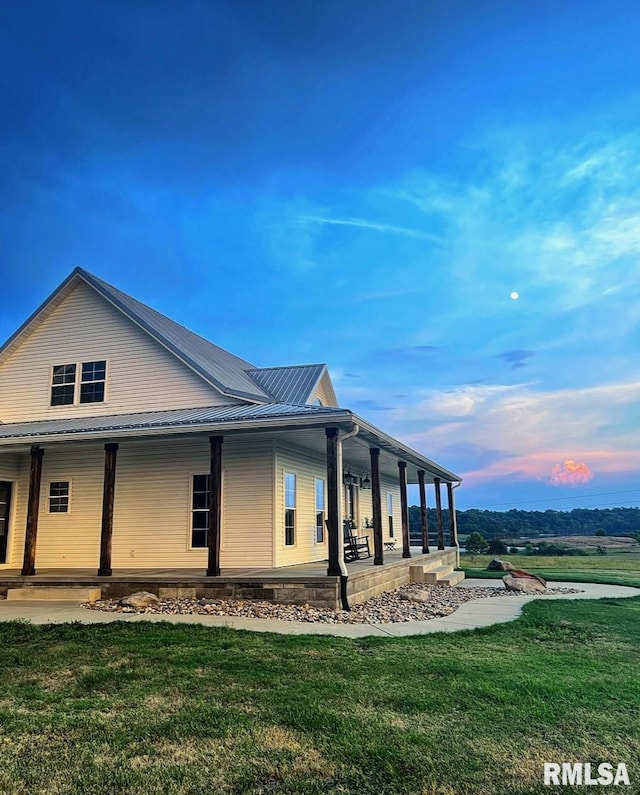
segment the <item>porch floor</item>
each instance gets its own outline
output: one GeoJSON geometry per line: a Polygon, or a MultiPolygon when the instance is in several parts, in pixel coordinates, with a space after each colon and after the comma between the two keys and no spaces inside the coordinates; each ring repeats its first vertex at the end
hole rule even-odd
{"type": "MultiPolygon", "coordinates": [[[[113,574],[109,577],[98,577],[96,568],[38,568],[35,576],[22,577],[19,569],[0,569],[0,583],[41,584],[55,581],[62,584],[77,583],[102,583],[119,580],[148,582],[150,581],[178,583],[200,581],[243,580],[308,580],[318,578],[327,579],[327,560],[276,568],[222,568],[220,577],[207,577],[205,568],[127,568],[113,569],[113,574]]],[[[351,562],[346,565],[349,576],[362,572],[379,571],[391,564],[403,561],[411,563],[416,559],[429,558],[443,553],[435,550],[428,555],[423,555],[420,546],[411,546],[411,559],[403,559],[402,548],[384,552],[384,566],[373,566],[373,557],[351,562]]]]}

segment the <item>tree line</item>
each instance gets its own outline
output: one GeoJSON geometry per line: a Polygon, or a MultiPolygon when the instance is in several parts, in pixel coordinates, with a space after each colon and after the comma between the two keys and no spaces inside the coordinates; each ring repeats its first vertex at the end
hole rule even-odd
{"type": "MultiPolygon", "coordinates": [[[[474,509],[456,512],[459,535],[468,535],[474,532],[478,532],[487,539],[506,538],[576,535],[637,535],[640,531],[640,508],[629,508],[617,507],[605,509],[592,509],[580,508],[569,511],[558,511],[550,509],[543,511],[528,511],[513,509],[504,512],[474,509]]],[[[419,506],[410,506],[409,511],[410,534],[412,538],[419,539],[421,531],[419,506]]],[[[427,508],[430,537],[434,538],[437,530],[436,508],[427,508]]],[[[444,530],[447,535],[449,530],[448,511],[443,509],[444,530]]]]}

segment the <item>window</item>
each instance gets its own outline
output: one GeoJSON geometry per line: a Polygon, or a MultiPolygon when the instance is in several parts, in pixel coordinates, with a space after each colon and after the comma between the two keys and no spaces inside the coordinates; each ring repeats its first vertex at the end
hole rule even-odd
{"type": "Polygon", "coordinates": [[[387,505],[388,519],[389,537],[392,538],[394,537],[393,521],[393,496],[391,492],[387,492],[387,505]]]}
{"type": "Polygon", "coordinates": [[[345,518],[350,520],[354,528],[358,526],[359,508],[359,488],[354,484],[349,484],[345,489],[345,518]]]}
{"type": "Polygon", "coordinates": [[[191,519],[191,544],[192,548],[206,548],[208,544],[209,510],[210,500],[210,475],[194,475],[192,482],[191,519]]]}
{"type": "Polygon", "coordinates": [[[69,405],[74,403],[75,382],[76,374],[76,364],[65,364],[53,366],[51,397],[51,406],[69,405]]]}
{"type": "Polygon", "coordinates": [[[285,540],[285,545],[290,546],[295,544],[296,505],[296,476],[294,473],[284,472],[284,518],[285,540]]]}
{"type": "Polygon", "coordinates": [[[56,481],[49,484],[49,513],[68,513],[69,508],[70,485],[69,481],[56,481]]]}
{"type": "Polygon", "coordinates": [[[79,366],[75,363],[53,366],[51,388],[51,406],[74,405],[78,403],[85,403],[104,402],[105,398],[106,370],[106,360],[90,362],[81,363],[81,376],[78,396],[76,392],[76,376],[79,366]]]}
{"type": "Polygon", "coordinates": [[[316,543],[324,543],[325,512],[325,481],[319,478],[315,480],[315,495],[316,517],[316,543]]]}
{"type": "Polygon", "coordinates": [[[106,371],[106,360],[100,361],[82,363],[82,373],[80,389],[80,403],[104,402],[106,371]]]}

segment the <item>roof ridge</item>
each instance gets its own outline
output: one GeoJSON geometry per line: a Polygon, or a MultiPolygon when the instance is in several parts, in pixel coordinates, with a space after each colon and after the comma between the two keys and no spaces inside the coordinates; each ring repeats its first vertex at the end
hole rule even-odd
{"type": "Polygon", "coordinates": [[[253,365],[247,372],[257,372],[267,370],[287,369],[287,370],[299,368],[326,367],[326,363],[309,363],[311,364],[288,365],[265,367],[258,368],[253,365]]]}
{"type": "Polygon", "coordinates": [[[73,273],[111,302],[121,311],[207,381],[224,394],[257,402],[270,402],[274,398],[261,387],[246,372],[255,366],[198,334],[164,314],[82,268],[76,268],[73,273]]]}
{"type": "Polygon", "coordinates": [[[240,361],[248,365],[250,370],[256,366],[225,349],[198,333],[151,306],[143,302],[111,284],[103,279],[81,268],[77,268],[78,273],[82,276],[98,282],[109,290],[124,297],[144,309],[153,313],[163,320],[169,321],[170,323],[211,346],[220,350],[240,361]]]}

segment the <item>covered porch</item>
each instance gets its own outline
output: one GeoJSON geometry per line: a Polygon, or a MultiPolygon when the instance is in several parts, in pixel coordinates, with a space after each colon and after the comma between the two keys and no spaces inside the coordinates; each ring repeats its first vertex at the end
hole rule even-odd
{"type": "MultiPolygon", "coordinates": [[[[412,559],[457,548],[454,491],[459,478],[348,411],[334,408],[287,407],[291,414],[219,419],[215,412],[167,413],[104,418],[68,421],[32,423],[3,428],[5,451],[20,459],[16,467],[21,509],[13,518],[13,529],[19,531],[11,559],[0,572],[1,579],[18,576],[39,584],[41,576],[89,577],[104,585],[105,593],[123,577],[144,582],[149,571],[153,581],[171,571],[168,582],[182,579],[210,585],[213,577],[226,586],[228,580],[271,579],[278,574],[287,582],[325,577],[327,586],[338,577],[344,601],[360,571],[392,566],[412,559]],[[410,548],[408,484],[418,486],[420,502],[420,547],[410,548]],[[68,513],[53,514],[54,500],[52,485],[64,480],[67,487],[65,509],[75,501],[68,513]],[[427,527],[427,489],[433,489],[437,519],[435,528],[427,527]],[[349,535],[362,542],[371,556],[349,555],[349,535]],[[195,505],[195,485],[189,495],[189,484],[196,478],[208,484],[195,505]],[[200,520],[198,537],[205,542],[195,545],[195,524],[187,531],[187,517],[200,520]],[[443,507],[442,486],[446,487],[447,508],[443,507]]],[[[280,586],[289,597],[292,589],[280,586]]]]}

